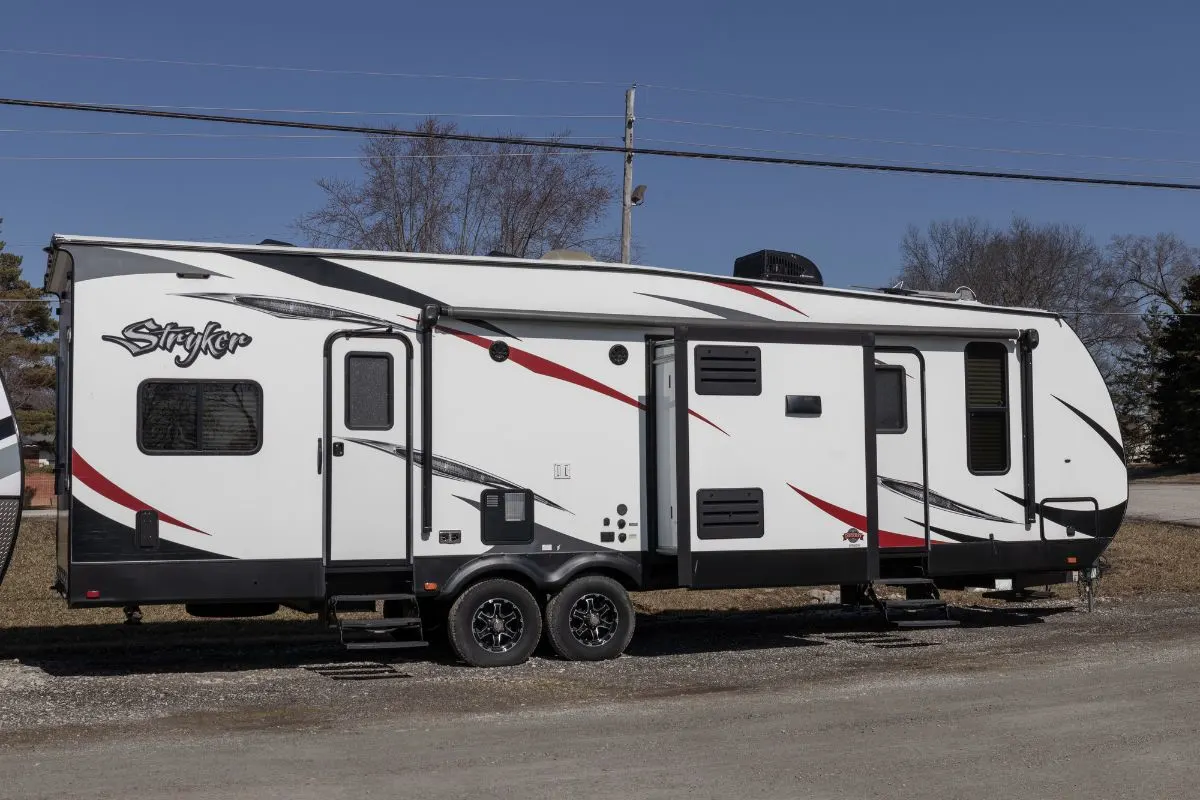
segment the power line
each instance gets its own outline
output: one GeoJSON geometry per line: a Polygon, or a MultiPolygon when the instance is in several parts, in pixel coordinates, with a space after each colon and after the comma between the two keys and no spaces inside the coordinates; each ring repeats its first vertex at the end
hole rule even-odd
{"type": "Polygon", "coordinates": [[[547,78],[535,78],[393,72],[339,69],[330,69],[252,64],[226,63],[88,54],[0,48],[0,54],[21,55],[75,59],[179,66],[318,74],[369,77],[473,81],[480,82],[502,82],[597,86],[624,86],[625,84],[605,81],[547,78]]]}
{"type": "Polygon", "coordinates": [[[186,161],[310,161],[333,160],[365,160],[372,161],[396,159],[401,160],[409,160],[471,158],[525,158],[536,157],[535,153],[455,153],[451,154],[428,154],[388,156],[382,159],[365,155],[260,155],[151,156],[133,155],[109,156],[19,156],[0,155],[0,161],[186,161]]]}
{"type": "MultiPolygon", "coordinates": [[[[343,140],[347,138],[347,134],[234,134],[199,132],[115,131],[51,129],[0,128],[0,134],[74,135],[87,136],[146,137],[223,139],[284,140],[343,140]]],[[[570,135],[553,137],[558,139],[602,141],[607,140],[619,140],[620,136],[582,136],[570,135]]]]}
{"type": "Polygon", "coordinates": [[[0,105],[206,122],[356,133],[370,135],[485,143],[589,152],[684,158],[689,159],[927,175],[1017,180],[1041,182],[1186,190],[1200,190],[1200,184],[1150,181],[983,170],[968,170],[883,163],[817,160],[638,147],[629,148],[613,145],[576,142],[552,142],[508,136],[496,136],[404,130],[248,117],[233,117],[138,108],[11,98],[0,98],[0,105]]]}
{"type": "MultiPolygon", "coordinates": [[[[835,158],[834,154],[750,147],[643,137],[638,141],[678,145],[691,147],[712,148],[752,152],[771,153],[801,157],[824,158],[835,158]]],[[[967,164],[952,162],[905,159],[892,159],[892,163],[926,165],[964,169],[985,170],[997,170],[1003,168],[989,165],[967,164]]],[[[1159,175],[1136,173],[1099,173],[1068,170],[1065,174],[1106,176],[1132,178],[1152,178],[1178,180],[1200,180],[1200,177],[1159,175]]],[[[1029,171],[1028,168],[1014,167],[1009,169],[1029,171]]]]}
{"type": "Polygon", "coordinates": [[[576,120],[589,119],[604,120],[623,119],[622,115],[610,114],[548,114],[504,113],[430,112],[297,109],[156,104],[80,104],[71,105],[89,106],[94,105],[110,108],[168,110],[175,111],[218,111],[222,112],[346,116],[392,116],[417,118],[442,117],[504,119],[547,119],[576,120]]]}
{"type": "MultiPolygon", "coordinates": [[[[261,71],[369,77],[486,82],[497,82],[605,87],[627,86],[627,82],[532,77],[491,76],[396,72],[196,61],[33,50],[0,47],[0,54],[61,58],[68,59],[261,71]]],[[[697,94],[780,104],[798,104],[840,109],[983,122],[1169,135],[1194,136],[1195,132],[1190,131],[1013,118],[1007,117],[825,101],[808,98],[784,97],[706,88],[674,86],[651,83],[640,83],[645,88],[671,92],[697,94]]]]}
{"type": "Polygon", "coordinates": [[[1071,158],[1173,164],[1193,166],[1200,165],[1200,160],[1179,160],[1117,155],[1087,154],[978,146],[863,137],[839,134],[760,128],[710,122],[651,117],[641,117],[639,121],[720,129],[779,135],[865,143],[961,150],[1016,155],[1047,157],[1066,157],[1071,158]]]}
{"type": "Polygon", "coordinates": [[[775,103],[800,104],[848,110],[888,113],[970,121],[1049,127],[1059,127],[1133,133],[1144,133],[1187,136],[1196,136],[1194,131],[1121,126],[1001,117],[996,116],[922,110],[905,108],[844,103],[801,98],[775,97],[728,91],[641,83],[641,87],[684,93],[701,94],[775,103]]]}

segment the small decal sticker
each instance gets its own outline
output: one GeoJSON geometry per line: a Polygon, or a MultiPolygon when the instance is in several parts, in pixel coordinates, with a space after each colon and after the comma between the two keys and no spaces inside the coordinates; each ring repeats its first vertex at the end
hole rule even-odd
{"type": "Polygon", "coordinates": [[[201,330],[171,322],[161,325],[151,318],[127,325],[122,331],[120,336],[104,335],[101,339],[124,347],[134,358],[159,350],[169,353],[181,350],[175,357],[174,361],[177,366],[186,368],[195,363],[199,356],[204,355],[219,359],[251,344],[253,338],[247,334],[222,330],[219,322],[209,320],[201,330]]]}
{"type": "Polygon", "coordinates": [[[568,463],[556,463],[554,466],[554,479],[571,479],[571,465],[568,463]]]}
{"type": "Polygon", "coordinates": [[[860,544],[865,537],[864,533],[858,529],[851,527],[843,534],[842,538],[853,546],[860,544]]]}

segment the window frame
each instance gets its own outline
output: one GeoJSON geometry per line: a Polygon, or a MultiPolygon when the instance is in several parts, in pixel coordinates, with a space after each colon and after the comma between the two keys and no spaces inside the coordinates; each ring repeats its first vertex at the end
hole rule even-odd
{"type": "MultiPolygon", "coordinates": [[[[138,384],[136,392],[136,444],[142,454],[150,456],[250,456],[261,452],[264,440],[263,420],[264,394],[261,384],[251,379],[187,379],[154,377],[144,379],[138,384]],[[179,450],[163,450],[149,449],[144,446],[143,388],[152,383],[194,385],[198,387],[206,385],[248,384],[256,389],[257,399],[255,407],[258,421],[256,444],[252,450],[207,449],[179,450]]],[[[203,392],[198,390],[196,408],[196,440],[198,444],[203,442],[203,392]]]]}
{"type": "Polygon", "coordinates": [[[390,352],[376,350],[357,350],[346,352],[343,363],[344,392],[343,397],[343,422],[346,430],[355,431],[389,431],[395,428],[396,422],[395,406],[396,392],[396,377],[394,359],[390,352]],[[351,424],[351,379],[350,360],[354,357],[362,357],[386,359],[388,372],[387,418],[389,423],[385,426],[357,426],[351,424]]]}
{"type": "Polygon", "coordinates": [[[908,428],[907,399],[907,372],[904,366],[891,364],[878,364],[874,365],[876,386],[879,372],[900,372],[900,400],[901,426],[897,428],[883,428],[879,427],[878,408],[878,403],[876,403],[876,411],[875,430],[876,434],[903,434],[907,432],[908,428]]]}
{"type": "Polygon", "coordinates": [[[980,476],[1000,476],[1009,474],[1012,468],[1011,425],[1011,408],[1009,386],[1009,349],[1004,343],[993,341],[971,341],[964,347],[963,374],[964,379],[965,441],[966,465],[970,474],[980,476]],[[971,406],[967,365],[971,357],[968,352],[973,348],[993,350],[1002,353],[1001,363],[1001,380],[1002,406],[971,406]],[[1001,416],[1004,421],[1004,468],[996,470],[976,470],[972,465],[972,445],[971,424],[972,416],[979,413],[1001,416]]]}

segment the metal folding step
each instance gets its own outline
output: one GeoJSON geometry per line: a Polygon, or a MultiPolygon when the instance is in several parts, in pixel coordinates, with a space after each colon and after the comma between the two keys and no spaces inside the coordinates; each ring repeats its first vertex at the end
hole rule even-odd
{"type": "Polygon", "coordinates": [[[344,619],[340,621],[340,627],[345,628],[363,628],[375,630],[392,629],[422,625],[420,617],[399,617],[397,618],[382,618],[344,619]]]}
{"type": "Polygon", "coordinates": [[[353,594],[333,595],[328,599],[329,624],[338,630],[340,643],[347,649],[362,650],[407,649],[427,646],[420,616],[416,615],[371,617],[365,618],[344,618],[339,616],[339,611],[376,611],[376,603],[382,603],[385,615],[389,609],[387,604],[402,601],[410,601],[415,612],[417,601],[415,595],[408,593],[381,593],[377,594],[353,594]]]}
{"type": "Polygon", "coordinates": [[[951,627],[959,625],[959,621],[952,619],[949,606],[941,597],[935,581],[920,576],[882,579],[874,583],[889,586],[905,587],[908,598],[902,600],[879,598],[872,585],[870,595],[888,623],[901,628],[924,628],[951,627]],[[929,597],[912,597],[923,593],[929,597]]]}

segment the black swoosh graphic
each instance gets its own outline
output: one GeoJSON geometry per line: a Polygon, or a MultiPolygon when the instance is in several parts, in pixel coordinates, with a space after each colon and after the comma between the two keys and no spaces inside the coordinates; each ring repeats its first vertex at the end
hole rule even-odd
{"type": "MultiPolygon", "coordinates": [[[[1045,519],[1063,526],[1074,528],[1077,532],[1096,537],[1113,537],[1117,532],[1123,519],[1127,505],[1127,501],[1111,507],[1099,509],[1098,511],[1057,508],[1052,506],[1040,506],[1039,511],[1045,519]]],[[[1024,499],[999,490],[998,491],[1007,498],[1023,506],[1025,503],[1024,499]]]]}
{"type": "Polygon", "coordinates": [[[769,318],[742,311],[703,302],[641,292],[634,292],[634,294],[675,303],[722,318],[732,320],[761,321],[774,321],[769,318]]]}
{"type": "MultiPolygon", "coordinates": [[[[557,552],[586,552],[611,551],[612,549],[598,544],[582,540],[540,524],[534,521],[534,541],[529,543],[496,545],[491,546],[485,553],[520,553],[543,552],[543,545],[550,545],[557,552]]],[[[479,501],[457,495],[453,496],[480,511],[481,505],[479,501]]]]}
{"type": "Polygon", "coordinates": [[[180,296],[231,304],[248,308],[280,318],[286,319],[334,321],[367,325],[397,328],[410,332],[415,330],[409,325],[341,308],[292,299],[257,295],[226,293],[187,293],[180,296]]]}
{"type": "MultiPolygon", "coordinates": [[[[313,255],[262,253],[238,253],[237,257],[255,264],[287,274],[297,278],[331,288],[373,296],[413,307],[420,311],[428,305],[445,306],[439,300],[409,288],[352,268],[341,266],[313,255]]],[[[481,320],[463,320],[507,338],[516,338],[496,326],[481,320]]]]}
{"type": "MultiPolygon", "coordinates": [[[[432,459],[432,471],[437,475],[455,480],[480,484],[490,488],[520,491],[530,491],[526,488],[498,476],[483,471],[476,467],[435,455],[432,459]]],[[[381,441],[346,437],[338,437],[407,460],[409,455],[408,449],[403,446],[381,441]]],[[[568,513],[574,513],[534,492],[534,499],[543,504],[568,513]]],[[[424,462],[424,455],[422,451],[412,450],[413,463],[420,467],[424,462]]]]}
{"type": "MultiPolygon", "coordinates": [[[[930,506],[953,513],[971,517],[1000,523],[1015,524],[1013,520],[1007,519],[958,502],[930,490],[928,495],[930,506]]],[[[924,494],[924,488],[922,484],[880,476],[878,480],[880,484],[891,491],[919,502],[923,502],[924,494]]]]}
{"type": "Polygon", "coordinates": [[[1073,412],[1099,435],[1120,459],[1122,463],[1126,463],[1126,455],[1123,446],[1115,437],[1089,416],[1068,402],[1056,396],[1052,395],[1051,396],[1073,412]]]}
{"type": "MultiPolygon", "coordinates": [[[[985,542],[990,540],[984,537],[975,536],[959,533],[942,528],[930,525],[928,529],[932,532],[954,541],[962,543],[985,542]]],[[[924,523],[910,518],[905,518],[910,522],[920,527],[924,527],[924,523]]]]}

